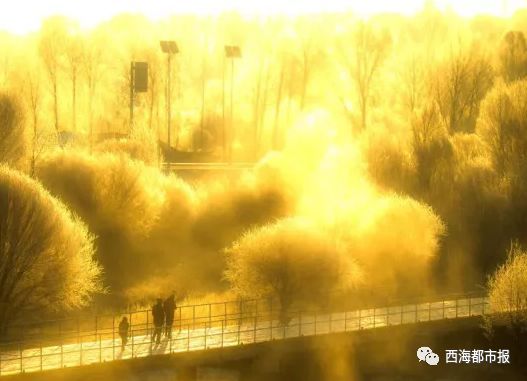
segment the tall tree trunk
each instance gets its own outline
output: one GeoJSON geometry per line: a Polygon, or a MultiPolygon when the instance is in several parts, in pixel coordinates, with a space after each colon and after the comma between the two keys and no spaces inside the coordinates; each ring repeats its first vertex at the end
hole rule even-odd
{"type": "Polygon", "coordinates": [[[76,72],[74,71],[72,75],[72,128],[73,132],[76,132],[76,72]]]}
{"type": "Polygon", "coordinates": [[[226,159],[226,131],[225,100],[225,76],[226,78],[225,72],[226,68],[225,63],[225,57],[223,57],[222,62],[222,160],[225,161],[226,159]]]}
{"type": "Polygon", "coordinates": [[[282,61],[279,80],[277,97],[275,107],[275,117],[273,129],[272,140],[272,149],[278,149],[279,125],[280,110],[281,106],[283,84],[285,72],[284,64],[282,61]]]}
{"type": "Polygon", "coordinates": [[[36,110],[33,105],[33,116],[33,133],[32,146],[31,167],[31,175],[33,178],[35,174],[36,156],[37,136],[37,114],[36,110]]]}
{"type": "Polygon", "coordinates": [[[259,117],[260,111],[260,103],[262,82],[262,78],[263,64],[261,60],[260,62],[258,73],[257,83],[256,90],[256,95],[254,107],[253,122],[253,146],[254,160],[257,160],[259,153],[258,141],[260,116],[259,117]]]}
{"type": "Polygon", "coordinates": [[[200,128],[200,143],[199,145],[202,151],[203,151],[204,146],[203,142],[204,138],[204,134],[205,114],[205,102],[206,88],[205,73],[202,73],[201,95],[201,107],[200,128]]]}
{"type": "Polygon", "coordinates": [[[57,82],[56,77],[53,81],[53,90],[54,110],[54,118],[55,130],[57,134],[57,138],[58,137],[59,131],[59,126],[58,107],[57,82]]]}
{"type": "Polygon", "coordinates": [[[89,96],[89,100],[88,109],[89,107],[88,114],[89,112],[88,118],[89,118],[88,122],[89,126],[88,125],[89,131],[89,144],[90,154],[92,153],[93,147],[93,89],[90,88],[89,92],[90,92],[89,96]]]}
{"type": "Polygon", "coordinates": [[[153,118],[153,114],[155,99],[155,84],[154,80],[150,77],[150,95],[149,114],[149,123],[148,123],[150,132],[152,130],[153,118]]]}
{"type": "Polygon", "coordinates": [[[234,102],[234,58],[231,58],[231,76],[230,99],[230,128],[229,151],[229,162],[233,161],[232,160],[233,142],[235,135],[235,130],[233,118],[234,112],[233,114],[234,102]]]}
{"type": "Polygon", "coordinates": [[[258,137],[258,141],[262,143],[262,134],[265,127],[265,119],[267,108],[267,103],[269,92],[269,88],[271,73],[269,62],[266,62],[266,69],[265,67],[266,73],[264,83],[264,87],[262,99],[262,108],[260,114],[260,120],[259,124],[260,128],[258,132],[259,133],[258,137]]]}
{"type": "Polygon", "coordinates": [[[305,101],[307,89],[308,82],[309,80],[309,61],[307,53],[304,50],[303,59],[304,57],[303,64],[303,69],[302,84],[301,99],[300,106],[300,110],[303,111],[305,106],[305,101]]]}

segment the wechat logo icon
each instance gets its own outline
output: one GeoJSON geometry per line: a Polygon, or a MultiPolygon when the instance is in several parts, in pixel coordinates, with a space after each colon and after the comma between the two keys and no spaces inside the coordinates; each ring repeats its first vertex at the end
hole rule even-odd
{"type": "Polygon", "coordinates": [[[427,347],[420,347],[417,351],[417,357],[421,363],[422,361],[426,362],[429,365],[436,366],[439,362],[439,356],[435,353],[433,352],[431,348],[427,347]]]}

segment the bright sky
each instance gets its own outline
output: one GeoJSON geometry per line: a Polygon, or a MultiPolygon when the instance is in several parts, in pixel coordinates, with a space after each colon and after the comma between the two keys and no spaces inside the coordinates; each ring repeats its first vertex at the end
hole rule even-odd
{"type": "MultiPolygon", "coordinates": [[[[413,14],[421,9],[425,0],[238,0],[89,0],[16,0],[12,1],[2,0],[7,3],[2,5],[0,15],[0,30],[7,30],[13,33],[22,34],[39,29],[42,19],[55,14],[61,14],[77,20],[82,27],[89,28],[120,13],[126,12],[141,13],[153,20],[158,20],[175,13],[189,13],[214,14],[227,10],[236,10],[243,14],[261,14],[265,15],[278,13],[293,14],[308,12],[346,10],[350,9],[364,16],[385,11],[406,14],[413,14]]],[[[492,14],[498,16],[510,16],[516,9],[527,6],[526,0],[435,0],[436,5],[441,9],[450,8],[464,16],[472,16],[476,14],[492,14]]]]}

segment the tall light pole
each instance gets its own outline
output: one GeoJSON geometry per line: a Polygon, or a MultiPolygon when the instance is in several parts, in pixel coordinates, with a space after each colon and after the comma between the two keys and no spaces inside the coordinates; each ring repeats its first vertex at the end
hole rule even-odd
{"type": "Polygon", "coordinates": [[[175,41],[171,40],[166,41],[160,41],[160,45],[163,52],[167,54],[167,99],[166,103],[167,113],[167,145],[169,151],[171,147],[171,59],[172,55],[179,53],[179,49],[175,41]]]}
{"type": "Polygon", "coordinates": [[[130,68],[130,116],[129,135],[132,131],[134,126],[134,108],[135,94],[141,92],[146,92],[148,89],[148,62],[138,62],[132,61],[130,68]]]}
{"type": "MultiPolygon", "coordinates": [[[[233,105],[234,83],[234,58],[241,58],[241,51],[239,46],[225,45],[225,57],[231,60],[231,74],[230,97],[230,116],[229,120],[230,132],[229,144],[228,155],[229,163],[232,159],[232,140],[234,135],[233,130],[234,130],[233,123],[233,105]]],[[[223,133],[224,155],[225,157],[225,65],[224,63],[223,74],[223,133]]]]}

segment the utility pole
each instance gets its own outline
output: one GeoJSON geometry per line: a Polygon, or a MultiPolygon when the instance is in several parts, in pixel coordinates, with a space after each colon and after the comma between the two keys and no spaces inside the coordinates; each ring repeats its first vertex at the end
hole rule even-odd
{"type": "MultiPolygon", "coordinates": [[[[229,120],[230,128],[230,133],[228,153],[228,161],[231,162],[232,160],[232,146],[234,135],[233,111],[234,85],[234,58],[241,58],[241,51],[239,46],[233,46],[225,45],[225,57],[231,59],[231,75],[230,98],[230,116],[229,120]]],[[[223,122],[225,126],[225,115],[223,115],[223,122]]],[[[225,95],[225,90],[222,94],[225,95]]]]}
{"type": "Polygon", "coordinates": [[[134,95],[135,91],[134,90],[135,86],[134,77],[134,72],[135,64],[132,60],[130,68],[130,106],[129,104],[130,110],[129,131],[130,135],[133,129],[134,105],[134,95]]]}
{"type": "Polygon", "coordinates": [[[134,108],[135,92],[146,92],[148,88],[148,62],[136,62],[132,61],[130,69],[130,118],[129,135],[132,132],[134,123],[133,124],[134,116],[134,108]]]}
{"type": "Polygon", "coordinates": [[[222,66],[222,161],[225,162],[226,160],[226,136],[225,115],[225,57],[223,57],[222,66]]]}
{"type": "Polygon", "coordinates": [[[172,95],[171,88],[171,54],[167,54],[167,143],[169,148],[171,145],[171,123],[170,125],[171,117],[171,93],[172,95]]]}
{"type": "Polygon", "coordinates": [[[179,53],[179,49],[175,41],[171,40],[164,40],[160,41],[160,45],[163,52],[167,54],[167,86],[166,84],[167,91],[166,101],[167,129],[167,147],[168,149],[167,154],[170,150],[171,146],[171,76],[171,59],[172,55],[179,53]]]}

